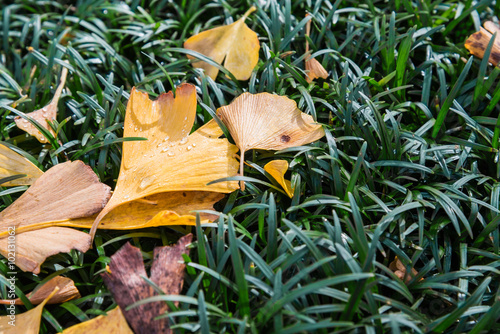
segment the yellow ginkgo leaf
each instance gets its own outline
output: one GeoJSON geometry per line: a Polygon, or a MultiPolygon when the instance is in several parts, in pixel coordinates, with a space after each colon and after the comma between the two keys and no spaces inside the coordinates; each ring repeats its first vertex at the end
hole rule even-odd
{"type": "Polygon", "coordinates": [[[90,235],[76,230],[58,227],[52,227],[69,220],[91,216],[101,211],[110,197],[110,187],[99,182],[98,178],[91,168],[80,161],[59,164],[51,168],[36,180],[30,188],[12,204],[0,213],[0,253],[7,257],[9,244],[8,233],[15,230],[16,254],[16,265],[23,270],[28,271],[39,272],[41,263],[49,256],[62,252],[68,252],[75,248],[81,251],[86,251],[90,246],[90,235]]]}
{"type": "MultiPolygon", "coordinates": [[[[221,65],[224,60],[224,67],[230,71],[238,80],[247,80],[258,61],[260,45],[258,39],[257,34],[253,31],[245,24],[245,19],[257,8],[251,7],[239,20],[229,25],[207,30],[189,38],[184,44],[184,48],[196,51],[212,59],[221,65]]],[[[202,61],[193,62],[193,66],[197,68],[204,68],[206,75],[215,80],[220,69],[202,61]]],[[[187,57],[193,59],[192,55],[187,57]]]]}
{"type": "MultiPolygon", "coordinates": [[[[325,79],[328,77],[328,73],[322,65],[315,59],[310,57],[310,55],[307,55],[305,61],[305,67],[307,75],[306,81],[310,83],[317,78],[321,78],[325,79]]],[[[311,19],[306,24],[306,36],[309,37],[310,35],[310,31],[311,19]]],[[[306,38],[306,53],[310,52],[309,51],[309,43],[306,38]]],[[[306,17],[310,15],[306,14],[306,17]]]]}
{"type": "MultiPolygon", "coordinates": [[[[162,95],[155,101],[150,100],[148,94],[133,89],[127,106],[124,128],[124,137],[146,137],[147,141],[124,142],[123,154],[119,177],[112,197],[106,206],[96,219],[90,233],[92,237],[101,219],[116,207],[153,195],[170,192],[172,196],[182,197],[190,191],[229,193],[238,188],[237,182],[221,182],[206,186],[211,181],[236,175],[238,165],[234,156],[237,151],[236,146],[230,144],[227,139],[219,139],[222,132],[214,121],[209,122],[190,135],[196,114],[196,94],[194,85],[184,84],[177,87],[175,99],[171,92],[162,95]]],[[[157,199],[149,202],[157,213],[164,210],[170,210],[169,206],[164,207],[162,202],[157,199]]],[[[202,202],[202,208],[206,208],[207,201],[218,197],[205,193],[199,195],[198,202],[202,202]]],[[[188,211],[200,209],[191,204],[188,211]]],[[[142,224],[147,223],[151,216],[146,216],[142,224]]],[[[121,222],[122,229],[128,224],[121,222]]]]}
{"type": "MultiPolygon", "coordinates": [[[[53,98],[51,102],[43,108],[26,114],[26,116],[36,121],[43,127],[49,131],[55,136],[55,133],[51,127],[49,126],[48,121],[52,121],[56,119],[57,113],[57,105],[65,85],[67,74],[68,71],[66,67],[63,67],[60,80],[60,84],[57,88],[53,98]]],[[[31,123],[26,119],[18,115],[15,120],[17,127],[25,131],[31,135],[36,137],[41,143],[47,143],[48,139],[31,123]]]]}
{"type": "Polygon", "coordinates": [[[130,328],[120,308],[116,307],[105,315],[102,315],[92,319],[73,326],[68,328],[61,333],[65,334],[133,334],[133,332],[130,328]]]}
{"type": "Polygon", "coordinates": [[[44,173],[37,167],[27,159],[13,150],[4,145],[0,143],[0,179],[3,178],[15,175],[23,174],[27,176],[25,177],[8,182],[2,184],[2,186],[9,186],[30,185],[38,178],[44,173]]]}
{"type": "MultiPolygon", "coordinates": [[[[81,298],[78,290],[75,286],[74,281],[69,278],[61,276],[55,276],[44,284],[27,295],[27,296],[31,303],[35,305],[41,303],[53,292],[56,287],[59,289],[47,302],[47,304],[54,304],[63,303],[72,299],[81,298]]],[[[7,304],[24,305],[20,298],[17,298],[13,300],[0,300],[0,304],[7,304]]]]}
{"type": "Polygon", "coordinates": [[[240,175],[243,175],[244,155],[247,150],[252,149],[279,150],[310,143],[319,139],[324,136],[324,130],[320,124],[316,124],[312,117],[300,111],[294,101],[286,97],[264,93],[256,94],[244,93],[235,99],[230,105],[222,107],[217,110],[218,115],[228,128],[236,144],[240,150],[240,175]]]}
{"type": "Polygon", "coordinates": [[[36,307],[28,311],[21,314],[12,315],[0,316],[0,334],[38,334],[39,332],[40,323],[43,309],[48,300],[50,300],[54,294],[58,291],[57,286],[48,297],[41,303],[36,307]]]}
{"type": "Polygon", "coordinates": [[[283,188],[288,196],[291,198],[293,197],[294,190],[291,185],[290,181],[285,179],[284,176],[288,169],[288,162],[285,160],[274,160],[264,165],[264,170],[270,174],[283,188]]]}

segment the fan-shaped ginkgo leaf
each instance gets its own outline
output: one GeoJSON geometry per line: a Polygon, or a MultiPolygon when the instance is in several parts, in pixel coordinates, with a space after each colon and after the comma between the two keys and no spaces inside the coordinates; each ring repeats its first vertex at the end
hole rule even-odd
{"type": "MultiPolygon", "coordinates": [[[[148,141],[125,142],[123,146],[123,154],[119,177],[113,195],[105,208],[96,219],[90,234],[93,236],[100,221],[116,207],[156,194],[169,193],[149,200],[154,209],[141,209],[149,212],[139,224],[145,225],[153,216],[157,219],[155,225],[163,218],[167,223],[177,215],[167,212],[167,216],[157,217],[152,213],[166,210],[171,211],[171,207],[182,204],[173,200],[172,205],[167,202],[176,197],[194,200],[188,207],[184,204],[181,215],[193,210],[206,209],[209,203],[213,205],[220,197],[210,193],[228,193],[238,188],[236,182],[223,182],[207,185],[211,181],[236,175],[238,164],[234,156],[237,151],[236,146],[230,144],[227,139],[218,139],[223,134],[214,121],[209,122],[190,135],[189,134],[196,116],[196,96],[195,87],[189,84],[184,84],[176,88],[176,97],[170,92],[162,95],[155,101],[150,100],[148,94],[133,89],[127,106],[124,128],[124,137],[146,137],[148,141]],[[199,194],[190,194],[191,191],[203,192],[199,194]],[[166,197],[167,201],[161,199],[166,197]]],[[[127,228],[127,222],[114,220],[114,224],[120,224],[121,228],[127,228]]],[[[138,226],[132,221],[131,225],[138,226]]],[[[192,216],[189,220],[194,221],[192,216]]]]}
{"type": "Polygon", "coordinates": [[[38,334],[39,332],[41,318],[44,306],[51,297],[57,292],[58,288],[56,287],[48,297],[41,303],[36,307],[26,312],[20,314],[12,315],[0,316],[0,334],[38,334]]]}
{"type": "Polygon", "coordinates": [[[272,176],[283,188],[288,196],[291,198],[293,197],[294,190],[291,185],[290,181],[285,179],[284,176],[288,169],[288,162],[285,160],[274,160],[264,165],[264,170],[272,176]]]}
{"type": "MultiPolygon", "coordinates": [[[[237,21],[229,25],[207,30],[189,38],[184,44],[184,48],[193,50],[211,58],[216,62],[220,64],[224,61],[224,67],[230,71],[238,80],[247,80],[258,61],[260,45],[258,39],[257,34],[253,31],[245,24],[245,20],[256,8],[252,7],[237,21]]],[[[215,80],[217,76],[219,69],[203,61],[193,62],[193,66],[197,68],[203,68],[208,76],[215,80]]],[[[193,59],[192,55],[187,57],[193,59]]]]}
{"type": "Polygon", "coordinates": [[[230,105],[219,108],[216,112],[228,128],[234,141],[240,150],[240,175],[243,175],[244,155],[247,150],[252,149],[278,150],[307,144],[317,140],[324,136],[324,131],[320,124],[316,124],[312,117],[300,111],[294,101],[286,97],[264,93],[256,94],[244,93],[235,99],[230,105]]]}
{"type": "MultiPolygon", "coordinates": [[[[72,299],[80,298],[80,294],[73,281],[69,278],[61,276],[56,276],[51,279],[35,290],[27,295],[28,298],[32,304],[36,305],[42,303],[54,290],[57,286],[59,290],[47,301],[47,304],[54,304],[63,303],[72,299]]],[[[20,298],[12,300],[0,300],[0,304],[9,304],[24,305],[20,298]]]]}
{"type": "MultiPolygon", "coordinates": [[[[328,77],[328,73],[325,69],[321,64],[321,63],[314,58],[311,58],[310,55],[307,55],[305,61],[305,67],[307,75],[306,81],[310,83],[317,78],[321,78],[325,79],[328,77]]],[[[310,31],[311,19],[306,24],[306,36],[309,37],[310,35],[310,31]]],[[[310,52],[309,51],[309,43],[306,37],[306,53],[310,52]]],[[[310,16],[307,13],[306,16],[310,16]]]]}
{"type": "Polygon", "coordinates": [[[20,197],[12,204],[0,213],[0,239],[0,252],[5,256],[8,252],[8,244],[7,237],[10,230],[16,228],[16,263],[22,270],[38,272],[40,268],[40,264],[49,256],[74,249],[85,251],[90,247],[90,237],[85,233],[76,230],[58,227],[43,228],[50,226],[54,226],[71,219],[81,218],[94,215],[103,209],[110,197],[110,187],[100,182],[95,173],[81,161],[76,161],[59,164],[51,168],[35,181],[33,185],[20,197]]]}
{"type": "Polygon", "coordinates": [[[9,186],[30,185],[44,173],[27,159],[13,150],[2,144],[0,144],[0,179],[3,178],[16,175],[27,175],[25,177],[1,184],[3,186],[9,186]]]}
{"type": "Polygon", "coordinates": [[[92,319],[73,326],[68,328],[61,333],[65,334],[133,334],[133,332],[128,325],[126,320],[120,308],[116,307],[105,315],[102,315],[92,319]]]}
{"type": "MultiPolygon", "coordinates": [[[[68,71],[66,67],[63,67],[60,80],[60,84],[57,88],[53,98],[51,102],[43,108],[26,114],[26,116],[36,121],[43,127],[49,131],[55,136],[55,133],[51,127],[49,126],[48,121],[52,121],[56,119],[57,115],[57,106],[65,84],[68,71]]],[[[48,139],[31,123],[26,119],[20,116],[16,116],[15,121],[17,126],[31,135],[36,137],[41,143],[47,143],[48,139]]]]}

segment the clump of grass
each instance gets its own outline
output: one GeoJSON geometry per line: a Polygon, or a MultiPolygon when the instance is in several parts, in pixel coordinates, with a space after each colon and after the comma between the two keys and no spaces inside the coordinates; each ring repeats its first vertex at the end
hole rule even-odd
{"type": "MultiPolygon", "coordinates": [[[[218,109],[245,91],[284,94],[297,101],[299,108],[325,125],[326,137],[317,143],[278,152],[254,151],[245,170],[247,191],[232,193],[217,206],[221,216],[216,222],[191,229],[198,236],[189,256],[184,293],[180,296],[160,296],[155,299],[180,302],[178,307],[166,315],[178,332],[295,332],[465,332],[478,333],[497,330],[500,311],[499,273],[500,213],[498,102],[498,69],[468,55],[462,43],[484,20],[493,18],[494,9],[487,2],[433,1],[371,2],[251,2],[157,1],[151,6],[141,1],[86,1],[74,6],[66,2],[22,1],[2,6],[2,40],[0,51],[0,139],[19,148],[44,170],[63,161],[81,159],[95,170],[103,182],[113,186],[119,172],[124,111],[131,86],[138,86],[155,96],[185,82],[197,85],[199,104],[197,126],[209,121],[218,109]],[[238,82],[221,73],[215,81],[190,66],[181,44],[194,33],[233,22],[253,4],[259,8],[246,22],[259,35],[262,49],[259,62],[248,82],[238,82]],[[45,106],[50,100],[62,65],[71,71],[59,107],[57,137],[44,146],[14,127],[15,110],[26,112],[45,106]],[[260,168],[276,158],[288,160],[295,193],[290,200],[260,168]],[[308,20],[313,21],[309,42],[313,56],[331,73],[328,79],[308,84],[304,73],[305,47],[304,27],[308,20]],[[406,284],[388,268],[397,256],[410,273],[412,267],[419,273],[406,284]]],[[[191,228],[178,227],[125,231],[98,231],[94,248],[85,254],[73,252],[52,257],[43,266],[40,275],[18,273],[17,293],[26,294],[41,282],[61,273],[74,280],[83,298],[45,308],[41,333],[51,333],[106,312],[116,305],[99,276],[116,250],[128,240],[141,249],[146,259],[151,261],[153,246],[170,244],[191,228]]],[[[1,207],[9,206],[26,188],[0,189],[1,207]]],[[[5,298],[6,259],[0,260],[0,295],[5,298]]],[[[19,313],[32,306],[18,306],[19,313]]]]}

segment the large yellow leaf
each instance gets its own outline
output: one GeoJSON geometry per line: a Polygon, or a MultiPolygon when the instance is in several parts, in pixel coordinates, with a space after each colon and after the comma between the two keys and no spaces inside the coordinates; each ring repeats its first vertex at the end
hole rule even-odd
{"type": "MultiPolygon", "coordinates": [[[[165,219],[166,223],[171,224],[172,219],[177,220],[176,214],[167,213],[167,218],[163,212],[161,217],[155,216],[161,211],[170,211],[178,205],[184,205],[181,216],[193,210],[211,208],[206,206],[214,203],[221,197],[210,193],[229,193],[238,188],[237,182],[221,182],[206,186],[211,181],[236,175],[238,166],[235,156],[237,148],[229,143],[227,139],[218,139],[223,133],[214,121],[209,122],[189,136],[196,114],[196,96],[195,87],[189,84],[183,84],[176,89],[176,97],[170,92],[162,95],[155,101],[150,100],[148,94],[133,89],[126,110],[124,137],[146,137],[147,141],[124,142],[123,154],[119,177],[112,197],[104,209],[96,219],[90,233],[93,236],[100,221],[116,207],[150,196],[163,193],[171,194],[148,199],[152,208],[140,208],[136,206],[126,208],[136,216],[141,214],[133,210],[146,210],[149,214],[137,224],[143,226],[153,226],[160,225],[160,220],[165,219]],[[176,197],[181,198],[189,196],[194,202],[187,205],[171,200],[176,197]],[[190,194],[191,191],[204,192],[200,194],[190,194]],[[156,222],[148,222],[153,217],[156,222]]],[[[114,228],[127,228],[127,224],[113,219],[114,228]]],[[[194,216],[187,219],[194,223],[194,216]]],[[[130,225],[137,227],[136,223],[131,221],[130,225]]]]}
{"type": "Polygon", "coordinates": [[[124,316],[119,307],[117,307],[110,311],[105,315],[102,315],[92,319],[73,326],[68,328],[61,333],[65,334],[133,334],[133,332],[128,325],[126,320],[124,316]]]}
{"type": "Polygon", "coordinates": [[[40,304],[36,307],[28,311],[21,314],[1,316],[0,319],[0,334],[38,334],[39,332],[40,323],[43,309],[48,300],[57,292],[58,288],[56,287],[52,293],[40,304]]]}
{"type": "Polygon", "coordinates": [[[4,145],[0,143],[0,179],[6,177],[22,174],[26,174],[26,177],[21,178],[2,184],[2,186],[7,186],[30,185],[38,178],[44,173],[26,158],[4,145]]]}
{"type": "MultiPolygon", "coordinates": [[[[36,121],[43,127],[49,131],[55,136],[55,133],[51,127],[49,126],[48,121],[52,121],[56,119],[57,115],[57,105],[61,95],[64,87],[68,71],[66,67],[63,67],[60,80],[60,84],[57,88],[53,98],[51,102],[43,108],[26,114],[26,116],[36,121]]],[[[41,143],[47,143],[48,139],[32,124],[26,119],[19,116],[18,115],[15,119],[17,127],[25,131],[31,135],[36,137],[41,143]]]]}
{"type": "Polygon", "coordinates": [[[316,123],[311,116],[300,111],[294,101],[286,97],[264,93],[256,94],[244,93],[235,99],[230,105],[219,108],[216,112],[228,128],[236,144],[240,150],[240,175],[243,175],[244,153],[250,149],[280,150],[290,147],[304,145],[317,140],[325,135],[321,125],[316,123]]]}
{"type": "MultiPolygon", "coordinates": [[[[248,27],[244,21],[256,8],[252,7],[237,21],[229,25],[208,30],[191,37],[184,43],[184,48],[196,51],[204,55],[209,57],[221,65],[225,58],[224,67],[227,69],[239,80],[247,80],[250,76],[253,69],[256,65],[258,61],[260,45],[258,39],[257,34],[248,27]]],[[[193,66],[197,68],[203,68],[208,76],[215,80],[216,79],[219,69],[203,61],[193,62],[193,66]]],[[[194,57],[187,56],[191,59],[194,57]]]]}
{"type": "Polygon", "coordinates": [[[39,272],[41,263],[49,256],[62,252],[67,252],[74,248],[84,252],[89,248],[91,239],[88,234],[72,229],[57,227],[43,228],[50,226],[54,226],[69,220],[91,216],[100,212],[107,202],[110,196],[110,189],[107,185],[100,183],[95,173],[81,161],[76,161],[59,164],[51,168],[39,178],[35,182],[26,192],[0,214],[0,253],[7,257],[9,242],[7,237],[15,228],[16,263],[22,270],[27,271],[39,272]]]}

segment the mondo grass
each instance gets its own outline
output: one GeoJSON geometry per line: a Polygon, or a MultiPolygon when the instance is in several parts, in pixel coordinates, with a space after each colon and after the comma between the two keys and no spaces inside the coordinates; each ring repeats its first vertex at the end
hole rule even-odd
{"type": "MultiPolygon", "coordinates": [[[[2,24],[0,50],[0,140],[44,170],[64,161],[80,159],[93,168],[102,182],[114,187],[120,169],[124,114],[131,87],[136,86],[155,97],[187,81],[197,87],[198,107],[194,130],[215,117],[217,110],[244,92],[283,94],[296,101],[299,108],[324,125],[326,136],[318,142],[277,152],[254,150],[246,156],[245,176],[230,179],[245,181],[247,190],[230,194],[214,207],[219,218],[212,223],[190,227],[166,227],[127,231],[98,230],[93,248],[84,254],[74,251],[48,258],[38,275],[18,272],[15,292],[26,304],[15,308],[20,313],[32,308],[25,295],[59,273],[72,279],[83,297],[45,308],[40,333],[54,333],[112,310],[116,305],[99,274],[105,271],[111,256],[128,241],[141,250],[147,266],[151,264],[154,247],[175,243],[181,235],[192,231],[196,237],[186,261],[185,287],[181,295],[160,295],[143,300],[129,307],[160,300],[169,303],[168,319],[176,332],[281,333],[483,333],[500,331],[500,248],[499,69],[469,54],[464,47],[465,39],[487,20],[498,22],[496,5],[491,1],[421,1],[355,2],[320,0],[314,1],[198,1],[82,0],[75,4],[69,2],[17,0],[0,4],[2,24]],[[261,47],[259,62],[248,81],[238,81],[224,67],[215,81],[193,68],[185,55],[207,58],[182,47],[185,40],[196,33],[235,21],[253,5],[258,9],[245,23],[258,34],[261,47]],[[43,145],[14,126],[14,116],[44,107],[52,98],[62,66],[70,71],[60,102],[57,121],[52,124],[56,136],[45,130],[49,143],[43,145]],[[313,57],[329,71],[329,78],[307,83],[305,71],[305,24],[311,20],[309,41],[313,57]],[[284,178],[291,180],[294,191],[292,199],[263,170],[264,165],[274,159],[286,159],[291,167],[284,178]],[[401,279],[389,268],[396,257],[405,268],[409,280],[401,279]]],[[[0,210],[8,206],[25,191],[27,187],[0,188],[0,210]]],[[[0,259],[0,297],[7,299],[7,259],[0,259]]],[[[0,315],[7,314],[7,308],[0,306],[0,315]]]]}

